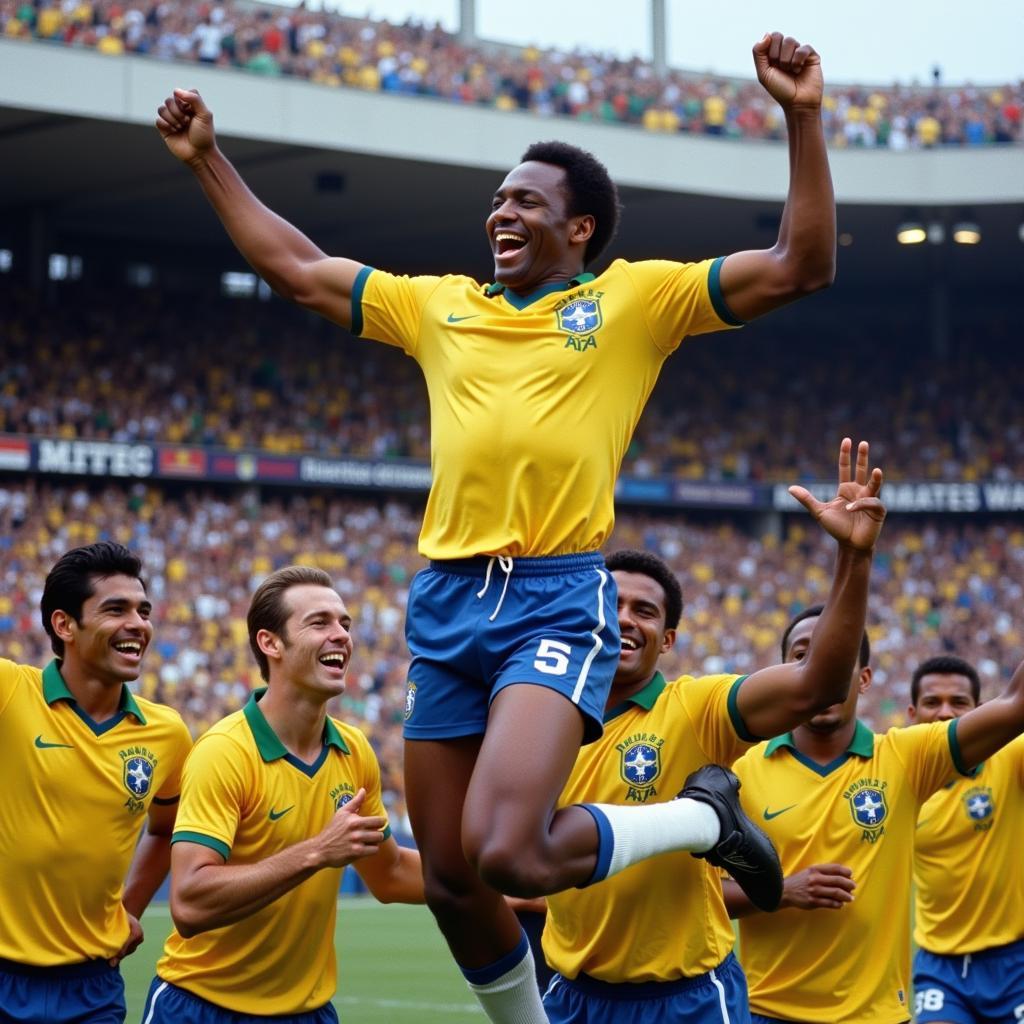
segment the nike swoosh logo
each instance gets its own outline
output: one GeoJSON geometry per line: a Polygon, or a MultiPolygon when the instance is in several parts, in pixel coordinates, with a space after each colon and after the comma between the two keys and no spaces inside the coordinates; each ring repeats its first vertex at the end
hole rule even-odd
{"type": "Polygon", "coordinates": [[[480,315],[478,314],[457,317],[450,313],[447,319],[448,323],[455,324],[470,319],[475,318],[480,315]]]}
{"type": "Polygon", "coordinates": [[[58,748],[69,749],[75,749],[72,745],[48,742],[43,740],[41,734],[35,738],[34,745],[40,749],[58,748]]]}
{"type": "Polygon", "coordinates": [[[289,812],[295,806],[290,804],[290,806],[278,812],[273,809],[271,809],[268,816],[271,821],[275,821],[279,819],[289,812]]]}
{"type": "Polygon", "coordinates": [[[796,804],[794,804],[773,812],[766,807],[763,813],[764,820],[769,821],[775,818],[796,806],[796,804]]]}

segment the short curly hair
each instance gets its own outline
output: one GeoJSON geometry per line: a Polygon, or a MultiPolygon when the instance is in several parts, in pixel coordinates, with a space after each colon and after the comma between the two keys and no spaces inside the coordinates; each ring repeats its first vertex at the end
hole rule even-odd
{"type": "Polygon", "coordinates": [[[958,675],[967,678],[975,706],[980,702],[980,680],[977,670],[963,658],[953,655],[938,655],[925,660],[916,667],[911,680],[911,703],[916,706],[920,696],[920,685],[923,677],[931,674],[958,675]]]}
{"type": "Polygon", "coordinates": [[[567,212],[570,217],[591,214],[595,219],[595,229],[584,250],[584,265],[588,265],[599,257],[613,239],[618,226],[621,209],[617,187],[603,164],[589,152],[564,142],[550,141],[533,143],[523,154],[521,162],[536,161],[560,167],[565,171],[565,186],[568,199],[567,212]]]}
{"type": "MultiPolygon", "coordinates": [[[[781,652],[783,661],[786,661],[788,654],[788,643],[790,635],[797,624],[809,618],[819,617],[824,610],[824,604],[817,604],[806,608],[794,616],[784,631],[781,642],[781,652]]],[[[863,668],[869,665],[871,652],[870,643],[866,629],[862,635],[859,652],[858,667],[863,668]]]]}
{"type": "Polygon", "coordinates": [[[665,629],[676,629],[680,622],[683,605],[682,589],[678,579],[664,560],[650,552],[631,549],[623,549],[610,554],[606,559],[606,566],[609,571],[621,571],[645,575],[652,579],[660,585],[665,596],[665,629]]]}

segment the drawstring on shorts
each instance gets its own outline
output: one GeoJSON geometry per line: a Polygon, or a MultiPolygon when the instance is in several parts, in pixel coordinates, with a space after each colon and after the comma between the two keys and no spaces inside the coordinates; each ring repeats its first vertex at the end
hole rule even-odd
{"type": "Polygon", "coordinates": [[[963,959],[962,972],[961,977],[963,979],[967,978],[969,970],[972,961],[972,957],[969,953],[964,955],[963,959]]]}
{"type": "Polygon", "coordinates": [[[514,566],[512,557],[501,555],[489,557],[483,587],[476,594],[477,599],[482,599],[487,592],[490,584],[493,566],[496,560],[505,575],[501,593],[496,606],[488,621],[495,621],[501,609],[514,566]]]}

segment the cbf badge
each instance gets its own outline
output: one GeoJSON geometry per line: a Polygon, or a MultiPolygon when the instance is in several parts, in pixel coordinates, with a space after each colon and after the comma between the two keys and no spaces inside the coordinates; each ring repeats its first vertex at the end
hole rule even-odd
{"type": "Polygon", "coordinates": [[[620,774],[629,786],[626,797],[627,801],[644,802],[650,797],[656,794],[654,784],[661,771],[660,752],[657,746],[646,742],[634,742],[621,752],[620,774]]]}
{"type": "Polygon", "coordinates": [[[863,829],[862,840],[874,843],[884,832],[883,824],[886,819],[888,810],[885,795],[881,789],[870,787],[866,787],[857,791],[850,800],[850,807],[854,820],[863,829]]]}
{"type": "Polygon", "coordinates": [[[992,825],[991,819],[995,809],[991,788],[980,786],[974,786],[969,789],[962,799],[968,816],[974,824],[974,831],[987,831],[992,825]]]}
{"type": "Polygon", "coordinates": [[[154,760],[144,754],[134,754],[124,759],[123,766],[123,782],[130,795],[125,805],[131,813],[136,813],[145,808],[144,798],[149,793],[152,782],[155,764],[154,760]]]}
{"type": "Polygon", "coordinates": [[[559,328],[574,336],[581,336],[592,335],[601,327],[603,319],[598,299],[584,299],[580,298],[573,301],[557,311],[559,328]]]}
{"type": "Polygon", "coordinates": [[[404,718],[406,722],[410,720],[414,711],[417,689],[416,684],[410,681],[408,684],[406,696],[404,718]]]}

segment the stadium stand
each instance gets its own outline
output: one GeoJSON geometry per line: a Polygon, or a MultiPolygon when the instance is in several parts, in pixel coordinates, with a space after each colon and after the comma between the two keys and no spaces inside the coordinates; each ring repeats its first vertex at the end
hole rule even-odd
{"type": "MultiPolygon", "coordinates": [[[[0,5],[0,34],[95,49],[112,57],[128,53],[244,69],[255,74],[297,76],[328,86],[424,96],[504,110],[520,110],[597,122],[641,125],[648,131],[779,140],[785,132],[777,111],[755,83],[678,70],[659,77],[649,63],[639,59],[623,60],[593,53],[545,51],[532,47],[465,46],[444,30],[411,22],[400,25],[267,4],[206,0],[169,4],[115,0],[82,0],[72,4],[46,0],[33,4],[8,0],[0,5]]],[[[929,148],[940,146],[974,146],[1022,141],[1023,82],[992,87],[919,85],[886,87],[828,86],[824,111],[826,134],[832,147],[929,148]]]]}

